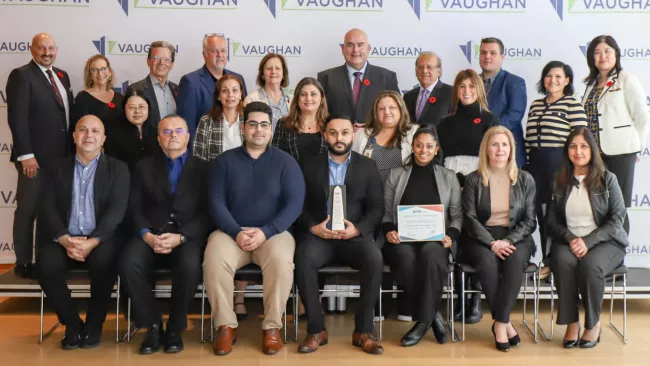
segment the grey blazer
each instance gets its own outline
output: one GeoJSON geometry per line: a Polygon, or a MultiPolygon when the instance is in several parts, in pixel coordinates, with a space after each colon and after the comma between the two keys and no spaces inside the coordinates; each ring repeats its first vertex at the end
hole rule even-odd
{"type": "MultiPolygon", "coordinates": [[[[437,187],[441,201],[445,211],[445,216],[446,232],[452,227],[461,232],[463,221],[463,216],[460,186],[456,174],[452,171],[434,163],[433,170],[437,187]]],[[[388,222],[397,223],[397,219],[396,215],[398,207],[409,179],[412,169],[411,164],[399,167],[393,168],[385,185],[384,192],[384,203],[385,210],[382,222],[388,222]]]]}

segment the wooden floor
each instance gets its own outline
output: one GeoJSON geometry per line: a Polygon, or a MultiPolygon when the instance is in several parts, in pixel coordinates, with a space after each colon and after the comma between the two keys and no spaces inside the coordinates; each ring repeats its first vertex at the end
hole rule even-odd
{"type": "MultiPolygon", "coordinates": [[[[102,345],[97,349],[64,351],[59,346],[64,329],[60,327],[42,345],[38,345],[39,313],[39,299],[0,299],[0,365],[109,365],[156,365],[162,362],[166,365],[212,365],[216,363],[238,365],[303,365],[307,363],[311,366],[329,365],[340,366],[366,364],[375,366],[390,365],[492,365],[496,366],[517,365],[536,366],[583,365],[587,366],[650,365],[650,300],[628,300],[628,344],[624,345],[607,324],[608,312],[603,312],[603,330],[601,342],[594,350],[565,350],[560,346],[565,327],[556,327],[556,336],[552,342],[540,341],[537,345],[521,325],[521,301],[512,317],[513,323],[522,337],[522,345],[506,354],[496,351],[490,330],[491,322],[487,313],[480,324],[467,326],[467,341],[460,343],[436,344],[431,333],[417,346],[405,349],[399,346],[399,338],[410,328],[411,324],[392,320],[385,321],[383,345],[386,353],[380,356],[367,355],[350,344],[353,327],[353,314],[327,315],[326,322],[330,337],[330,343],[317,352],[309,355],[297,354],[295,342],[286,346],[276,356],[267,356],[261,353],[261,318],[253,314],[241,324],[238,333],[239,340],[231,354],[224,357],[213,356],[210,344],[199,343],[199,322],[197,316],[191,316],[188,330],[184,333],[185,351],[174,355],[161,353],[143,357],[136,352],[144,336],[142,331],[129,343],[115,344],[115,314],[110,314],[104,329],[102,345]]],[[[249,302],[249,311],[256,314],[261,310],[261,301],[254,299],[249,302]]],[[[541,319],[547,328],[549,323],[548,306],[542,306],[541,319]]],[[[50,311],[45,318],[46,328],[54,324],[57,318],[50,311]]],[[[617,319],[621,319],[621,307],[615,306],[617,319]]],[[[300,339],[304,337],[305,323],[301,322],[300,339]]],[[[126,322],[121,318],[122,332],[126,322]]]]}

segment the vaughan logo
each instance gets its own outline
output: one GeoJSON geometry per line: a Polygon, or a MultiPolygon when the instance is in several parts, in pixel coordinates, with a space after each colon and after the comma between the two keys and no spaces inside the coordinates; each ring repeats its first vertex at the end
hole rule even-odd
{"type": "Polygon", "coordinates": [[[11,243],[7,242],[0,242],[0,252],[14,252],[14,244],[12,241],[11,243]]]}
{"type": "Polygon", "coordinates": [[[525,12],[527,9],[527,0],[426,0],[425,12],[481,12],[492,13],[496,12],[507,13],[516,13],[525,12]]]}
{"type": "Polygon", "coordinates": [[[646,194],[633,194],[631,198],[631,205],[630,210],[650,211],[650,197],[646,194]]]}
{"type": "MultiPolygon", "coordinates": [[[[423,47],[411,46],[376,46],[372,47],[369,54],[368,58],[406,58],[413,59],[417,57],[423,51],[423,47]]],[[[345,44],[339,44],[340,47],[343,48],[345,44]]]]}
{"type": "MultiPolygon", "coordinates": [[[[645,61],[650,60],[650,47],[632,47],[634,48],[625,47],[620,49],[621,53],[621,59],[633,61],[645,61]]],[[[581,52],[585,58],[587,54],[587,50],[589,46],[590,42],[589,42],[584,45],[579,46],[581,52]]],[[[646,1],[650,2],[650,0],[646,1]]]]}
{"type": "Polygon", "coordinates": [[[646,0],[550,0],[560,19],[563,19],[564,9],[564,4],[567,3],[567,14],[595,14],[618,13],[650,13],[650,1],[646,0]]]}
{"type": "Polygon", "coordinates": [[[18,41],[0,40],[0,54],[29,54],[31,45],[29,41],[18,41]]]}
{"type": "Polygon", "coordinates": [[[6,5],[9,6],[13,5],[36,6],[46,6],[53,7],[51,6],[66,7],[90,7],[90,0],[0,0],[0,6],[6,5]]]}
{"type": "MultiPolygon", "coordinates": [[[[528,61],[533,60],[541,60],[543,52],[541,48],[521,47],[513,47],[509,48],[507,47],[504,49],[505,59],[512,60],[528,61]]],[[[474,60],[478,60],[480,53],[480,42],[470,41],[465,44],[459,46],[469,63],[472,64],[474,60]]]]}
{"type": "Polygon", "coordinates": [[[384,0],[282,0],[281,10],[301,10],[324,11],[370,11],[379,12],[383,11],[384,0]]]}
{"type": "MultiPolygon", "coordinates": [[[[421,9],[420,0],[407,0],[409,4],[413,10],[417,18],[420,19],[421,13],[421,9]]],[[[430,0],[426,0],[428,1],[430,0]]]]}
{"type": "Polygon", "coordinates": [[[0,155],[10,155],[13,147],[13,145],[11,142],[1,141],[0,142],[0,155]]]}
{"type": "Polygon", "coordinates": [[[626,249],[626,254],[633,255],[646,255],[650,254],[650,250],[648,246],[642,245],[644,246],[634,245],[629,245],[626,249]]]}
{"type": "MultiPolygon", "coordinates": [[[[137,55],[148,54],[150,43],[127,43],[111,40],[104,36],[103,36],[98,40],[93,40],[93,43],[100,54],[106,56],[110,55],[121,56],[128,55],[137,55]]],[[[176,53],[179,53],[179,45],[175,46],[176,53]]]]}
{"type": "Polygon", "coordinates": [[[129,16],[129,1],[133,4],[133,9],[148,9],[171,10],[181,10],[185,9],[200,10],[237,10],[239,0],[116,0],[126,15],[129,16]]]}
{"type": "Polygon", "coordinates": [[[0,89],[0,107],[6,107],[7,103],[7,99],[6,92],[4,89],[0,89]]]}
{"type": "Polygon", "coordinates": [[[262,57],[269,53],[275,53],[283,55],[285,57],[300,57],[302,54],[302,47],[295,45],[267,44],[248,44],[232,41],[232,55],[235,57],[262,57]]]}
{"type": "Polygon", "coordinates": [[[4,190],[0,190],[0,207],[15,207],[17,200],[16,196],[15,191],[11,190],[6,191],[4,190]]]}
{"type": "Polygon", "coordinates": [[[274,0],[263,0],[269,10],[274,18],[276,18],[276,1],[274,0]]]}

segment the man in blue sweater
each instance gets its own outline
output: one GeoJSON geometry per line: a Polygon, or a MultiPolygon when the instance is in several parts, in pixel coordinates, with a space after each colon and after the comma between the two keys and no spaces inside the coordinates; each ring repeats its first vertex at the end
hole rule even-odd
{"type": "Polygon", "coordinates": [[[233,310],[234,274],[240,268],[252,262],[260,266],[263,273],[263,297],[265,318],[262,323],[263,333],[263,353],[276,354],[282,347],[280,333],[282,318],[293,282],[295,240],[287,230],[301,214],[305,193],[305,185],[303,175],[296,161],[288,154],[270,145],[272,112],[269,106],[261,102],[252,102],[245,107],[243,130],[244,144],[240,147],[227,151],[218,157],[210,170],[209,187],[209,202],[211,215],[218,229],[210,235],[204,257],[204,282],[212,308],[212,315],[217,332],[213,348],[216,355],[225,355],[231,352],[233,344],[236,340],[235,329],[238,325],[236,315],[233,310]]]}

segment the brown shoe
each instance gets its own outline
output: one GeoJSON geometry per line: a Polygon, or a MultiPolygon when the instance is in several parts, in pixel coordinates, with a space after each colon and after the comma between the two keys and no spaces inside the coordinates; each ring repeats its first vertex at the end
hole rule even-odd
{"type": "Polygon", "coordinates": [[[352,338],[352,343],[354,346],[362,348],[363,351],[367,353],[372,354],[378,355],[383,353],[383,348],[375,338],[371,335],[367,333],[360,333],[354,332],[352,338]]]}
{"type": "Polygon", "coordinates": [[[232,346],[236,343],[237,339],[235,333],[235,329],[225,326],[220,326],[217,331],[216,339],[213,344],[213,350],[216,355],[225,355],[229,354],[232,350],[232,346]]]}
{"type": "Polygon", "coordinates": [[[263,331],[263,353],[269,355],[273,355],[279,352],[282,347],[282,342],[280,334],[280,329],[268,329],[263,331]]]}
{"type": "Polygon", "coordinates": [[[321,346],[328,344],[328,334],[326,330],[315,334],[309,334],[304,341],[298,348],[298,352],[303,353],[311,353],[316,351],[321,346]]]}

